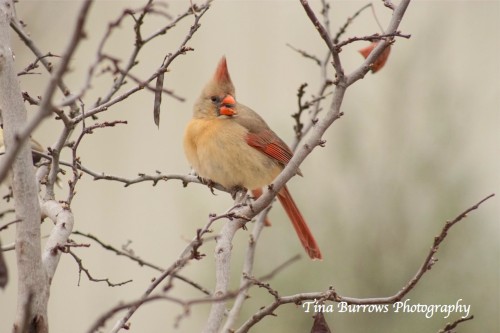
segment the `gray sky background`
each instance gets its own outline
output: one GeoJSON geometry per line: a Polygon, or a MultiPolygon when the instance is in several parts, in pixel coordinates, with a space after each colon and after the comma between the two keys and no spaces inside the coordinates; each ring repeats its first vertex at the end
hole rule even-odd
{"type": "MultiPolygon", "coordinates": [[[[277,275],[270,283],[283,295],[324,290],[333,285],[341,295],[356,297],[388,296],[394,294],[414,275],[444,222],[499,188],[500,32],[500,3],[496,1],[416,1],[411,4],[399,29],[413,36],[409,40],[397,39],[385,68],[350,87],[342,104],[345,115],[325,134],[326,147],[315,150],[300,167],[305,177],[292,179],[288,186],[316,236],[325,258],[322,262],[311,262],[305,258],[277,275]]],[[[216,1],[203,18],[201,28],[188,45],[196,50],[177,59],[165,77],[165,87],[186,98],[185,104],[164,96],[159,131],[152,121],[153,95],[145,91],[103,113],[99,120],[128,120],[128,125],[97,131],[82,143],[80,154],[83,164],[94,171],[131,178],[142,172],[154,175],[155,169],[167,174],[181,174],[190,171],[182,150],[183,129],[191,116],[192,105],[222,55],[226,55],[239,100],[261,114],[271,126],[286,142],[293,142],[292,113],[297,110],[296,88],[308,81],[308,94],[317,92],[320,74],[315,64],[292,51],[287,43],[323,58],[327,49],[297,1],[216,1]]],[[[73,208],[76,230],[93,233],[105,242],[118,247],[130,240],[136,255],[163,267],[173,262],[197,228],[205,224],[209,213],[222,213],[233,205],[228,194],[218,193],[214,197],[206,187],[192,184],[185,188],[176,180],[154,186],[144,183],[125,188],[119,183],[96,181],[85,175],[79,184],[73,208]]],[[[414,304],[454,304],[459,299],[470,305],[474,320],[464,324],[463,331],[499,332],[500,267],[498,198],[494,198],[453,229],[437,255],[438,262],[408,296],[414,304]]],[[[82,278],[79,287],[77,264],[68,255],[62,258],[52,286],[49,313],[51,332],[84,332],[102,312],[121,302],[139,298],[156,273],[94,246],[76,251],[95,277],[107,277],[116,282],[130,279],[134,282],[114,289],[82,278]]],[[[79,1],[25,1],[17,5],[18,14],[42,50],[61,53],[71,33],[79,1]]],[[[440,313],[427,320],[424,314],[325,314],[334,332],[435,332],[459,317],[458,313],[445,320],[440,313]]],[[[97,44],[108,23],[126,7],[139,7],[143,2],[99,1],[92,8],[87,40],[80,46],[65,81],[76,92],[82,87],[88,66],[92,63],[97,44]]],[[[281,207],[277,204],[270,213],[274,226],[264,230],[257,253],[255,275],[260,277],[302,250],[281,207]]],[[[165,301],[143,307],[132,319],[131,332],[168,332],[181,308],[165,301]]],[[[159,66],[165,53],[175,50],[192,22],[189,18],[147,49],[134,73],[143,78],[159,66]]],[[[264,319],[255,332],[309,331],[312,320],[301,308],[290,305],[279,308],[278,317],[264,319]]],[[[0,293],[0,332],[10,331],[15,309],[15,258],[12,252],[6,254],[11,274],[8,289],[0,293]]],[[[208,257],[187,267],[184,274],[213,289],[213,243],[202,249],[208,257]]],[[[127,19],[107,50],[116,56],[126,58],[133,45],[131,22],[127,19]]],[[[330,12],[333,32],[366,2],[356,1],[334,1],[330,12]]],[[[233,287],[237,287],[249,232],[240,231],[234,242],[233,287]]],[[[346,36],[368,35],[379,31],[370,11],[366,11],[351,25],[346,36]]],[[[178,332],[195,332],[203,326],[209,307],[193,307],[191,316],[183,320],[178,332]]],[[[262,290],[254,289],[241,317],[245,319],[273,299],[262,290]]],[[[344,48],[341,56],[347,73],[363,62],[357,50],[368,44],[361,42],[344,48]]],[[[53,145],[62,126],[47,120],[35,134],[44,145],[53,145]]],[[[22,77],[22,88],[35,96],[42,94],[47,76],[22,77]]],[[[22,69],[35,58],[14,35],[17,66],[22,69]]],[[[174,295],[181,297],[201,297],[200,293],[178,282],[174,295]]],[[[106,80],[100,79],[84,99],[89,106],[102,91],[106,80]]],[[[173,15],[185,11],[187,1],[173,1],[166,10],[173,15]]],[[[375,1],[377,16],[385,27],[391,12],[375,1]]],[[[14,229],[1,233],[3,245],[13,241],[14,229]]],[[[145,27],[151,31],[163,22],[158,17],[145,27]]],[[[43,228],[45,235],[51,230],[47,221],[43,228]]],[[[65,198],[67,187],[59,193],[65,198]]]]}

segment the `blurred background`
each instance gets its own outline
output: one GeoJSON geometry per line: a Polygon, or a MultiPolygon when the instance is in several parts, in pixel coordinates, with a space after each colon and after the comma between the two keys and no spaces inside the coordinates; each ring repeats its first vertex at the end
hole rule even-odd
{"type": "MultiPolygon", "coordinates": [[[[326,147],[316,149],[301,166],[304,177],[291,179],[289,187],[312,229],[325,256],[322,262],[308,261],[280,205],[276,205],[270,214],[274,227],[265,229],[259,242],[254,276],[263,276],[298,252],[303,258],[275,276],[270,283],[282,295],[325,290],[332,285],[341,295],[355,297],[393,296],[414,275],[444,223],[489,194],[499,190],[500,30],[500,3],[496,1],[415,1],[410,5],[399,29],[413,36],[409,40],[398,38],[385,68],[350,87],[343,102],[344,115],[325,134],[326,147]]],[[[182,150],[183,129],[191,116],[192,106],[222,55],[226,56],[239,101],[255,109],[286,142],[294,142],[292,113],[297,112],[297,88],[307,81],[307,94],[317,93],[322,77],[315,63],[293,52],[287,44],[324,58],[327,49],[297,1],[216,1],[201,21],[202,26],[188,45],[196,50],[176,59],[165,77],[165,87],[186,98],[184,104],[164,95],[159,131],[152,120],[153,94],[144,90],[100,115],[100,120],[126,120],[129,124],[100,130],[85,138],[79,151],[83,165],[94,171],[132,179],[141,173],[185,174],[190,171],[182,150]]],[[[230,196],[193,183],[185,189],[179,181],[137,184],[126,188],[118,182],[96,181],[85,175],[79,183],[73,205],[76,231],[89,232],[117,248],[129,242],[136,255],[159,266],[169,267],[211,213],[222,213],[233,205],[230,196]]],[[[497,196],[452,229],[437,255],[439,260],[407,297],[415,304],[455,304],[459,299],[470,307],[475,319],[461,325],[459,331],[500,332],[500,287],[499,206],[497,196]]],[[[52,285],[49,312],[51,332],[84,332],[105,311],[119,303],[137,299],[158,273],[93,245],[75,250],[95,278],[109,278],[113,283],[133,279],[132,283],[110,289],[105,283],[90,282],[83,275],[78,287],[78,268],[72,257],[63,255],[52,285]]],[[[80,1],[24,1],[17,4],[17,13],[42,51],[61,55],[72,31],[80,1]]],[[[384,314],[324,314],[334,332],[435,332],[462,315],[456,312],[446,319],[439,313],[427,320],[424,314],[390,313],[384,314]]],[[[143,6],[141,1],[97,1],[92,8],[85,41],[78,49],[64,82],[75,92],[84,85],[86,71],[94,60],[97,45],[108,24],[126,9],[143,6]]],[[[193,22],[190,17],[146,48],[133,74],[145,79],[160,65],[166,53],[175,51],[193,22]]],[[[130,332],[174,332],[173,321],[183,310],[173,303],[158,302],[143,306],[132,318],[130,332]]],[[[284,305],[254,328],[255,332],[309,332],[313,315],[294,305],[284,305]]],[[[0,292],[0,331],[9,332],[13,321],[16,301],[15,252],[6,252],[11,278],[7,289],[0,292]]],[[[201,251],[208,255],[201,261],[190,263],[183,273],[210,290],[214,285],[213,244],[206,244],[201,251]]],[[[132,20],[125,19],[105,50],[116,57],[127,59],[134,42],[132,20]]],[[[367,1],[336,1],[331,4],[330,18],[333,33],[367,1]]],[[[370,10],[366,10],[351,24],[344,38],[381,32],[370,10]]],[[[240,231],[234,241],[232,288],[238,287],[249,231],[240,231]]],[[[254,287],[243,309],[240,323],[274,299],[266,292],[254,287]]],[[[178,332],[197,332],[203,327],[210,307],[194,306],[190,316],[181,322],[178,332]]],[[[52,120],[44,122],[34,135],[43,145],[53,145],[63,127],[52,120]]],[[[347,74],[363,61],[357,50],[369,44],[363,41],[344,47],[341,56],[347,74]]],[[[33,96],[43,95],[48,75],[21,76],[21,87],[33,96]]],[[[36,58],[13,33],[14,47],[19,72],[36,58]]],[[[96,80],[84,100],[88,108],[110,85],[105,77],[96,80]]],[[[172,295],[187,299],[204,295],[179,281],[172,295]]],[[[165,10],[174,17],[188,8],[189,1],[170,1],[165,10]]],[[[384,28],[392,13],[375,1],[374,9],[384,28]]],[[[153,32],[165,24],[166,17],[156,16],[145,24],[145,31],[153,32]]],[[[3,246],[14,241],[14,227],[1,234],[3,246]]],[[[58,192],[59,199],[67,198],[67,185],[58,192]]],[[[48,235],[51,225],[45,221],[42,234],[48,235]]],[[[118,317],[114,318],[103,331],[108,331],[118,317]]],[[[75,241],[89,243],[86,239],[73,236],[75,241]]],[[[311,1],[319,14],[319,2],[311,1]]],[[[65,152],[62,160],[70,160],[69,152],[65,152]]],[[[220,230],[221,221],[213,229],[220,230]]]]}

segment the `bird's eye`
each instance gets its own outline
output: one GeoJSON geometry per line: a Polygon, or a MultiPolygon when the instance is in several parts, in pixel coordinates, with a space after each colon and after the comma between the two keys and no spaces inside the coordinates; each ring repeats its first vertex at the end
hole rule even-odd
{"type": "Polygon", "coordinates": [[[213,103],[217,103],[220,102],[220,98],[217,96],[211,96],[211,98],[210,98],[213,103]]]}

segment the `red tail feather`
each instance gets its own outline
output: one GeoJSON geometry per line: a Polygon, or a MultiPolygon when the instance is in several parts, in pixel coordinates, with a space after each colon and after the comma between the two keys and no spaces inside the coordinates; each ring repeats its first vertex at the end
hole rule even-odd
{"type": "Polygon", "coordinates": [[[278,198],[291,221],[301,243],[311,259],[323,259],[319,248],[309,228],[302,215],[298,209],[289,192],[286,186],[278,193],[278,198]]]}

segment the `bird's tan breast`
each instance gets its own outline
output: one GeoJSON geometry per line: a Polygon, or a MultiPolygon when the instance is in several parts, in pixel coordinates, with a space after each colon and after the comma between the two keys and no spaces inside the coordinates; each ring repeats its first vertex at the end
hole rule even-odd
{"type": "Polygon", "coordinates": [[[227,188],[231,188],[235,186],[243,186],[249,189],[259,188],[271,183],[281,170],[281,166],[266,155],[248,145],[246,141],[247,129],[230,119],[194,119],[187,125],[184,141],[184,146],[187,159],[199,176],[216,182],[227,188]]]}

